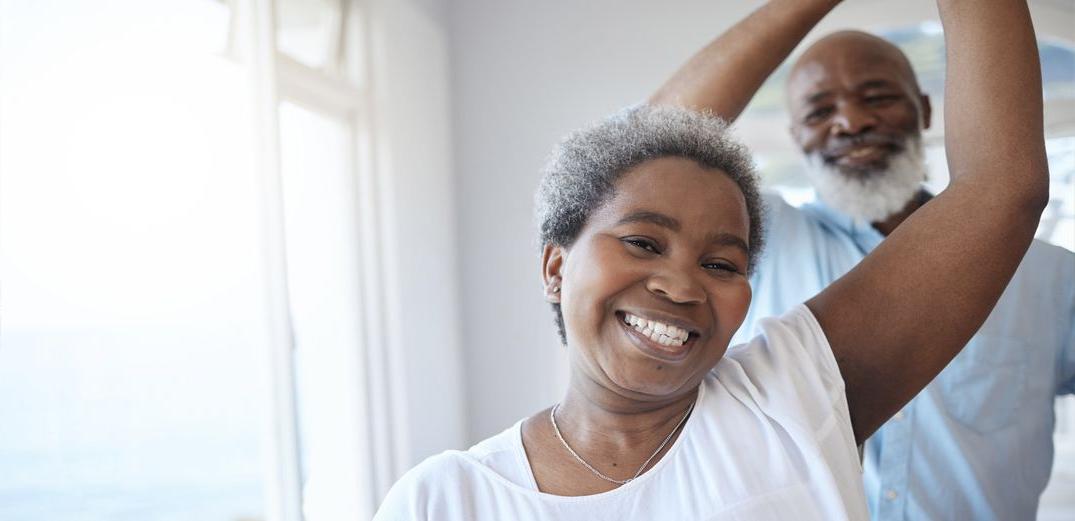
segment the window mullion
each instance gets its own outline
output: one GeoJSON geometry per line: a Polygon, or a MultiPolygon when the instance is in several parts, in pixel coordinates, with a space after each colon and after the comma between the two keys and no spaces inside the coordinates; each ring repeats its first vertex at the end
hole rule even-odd
{"type": "Polygon", "coordinates": [[[236,0],[240,26],[245,36],[253,99],[254,128],[259,192],[259,219],[265,274],[265,313],[268,352],[267,377],[270,406],[266,427],[267,447],[267,467],[266,516],[269,521],[302,521],[300,469],[293,359],[294,342],[289,308],[283,212],[278,112],[278,97],[275,78],[275,2],[271,0],[236,0]]]}

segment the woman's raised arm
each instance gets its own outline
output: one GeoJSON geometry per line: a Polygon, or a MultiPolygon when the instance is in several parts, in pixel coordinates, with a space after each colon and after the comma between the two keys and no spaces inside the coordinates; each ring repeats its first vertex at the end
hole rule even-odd
{"type": "Polygon", "coordinates": [[[1041,75],[1034,32],[1025,0],[938,0],[947,46],[947,81],[945,97],[946,152],[952,181],[947,189],[908,218],[860,264],[807,303],[824,328],[845,379],[856,438],[864,440],[939,373],[984,322],[1018,266],[1031,241],[1048,196],[1048,174],[1043,137],[1041,75]]]}

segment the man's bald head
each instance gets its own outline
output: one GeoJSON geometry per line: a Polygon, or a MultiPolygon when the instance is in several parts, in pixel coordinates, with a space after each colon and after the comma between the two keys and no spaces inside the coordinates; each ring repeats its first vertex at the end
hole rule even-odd
{"type": "Polygon", "coordinates": [[[788,77],[789,94],[792,86],[803,71],[820,68],[831,74],[839,67],[857,63],[871,63],[891,68],[914,94],[921,95],[921,90],[912,66],[906,55],[897,46],[882,38],[862,31],[846,30],[832,33],[823,37],[810,46],[795,62],[788,77]]]}

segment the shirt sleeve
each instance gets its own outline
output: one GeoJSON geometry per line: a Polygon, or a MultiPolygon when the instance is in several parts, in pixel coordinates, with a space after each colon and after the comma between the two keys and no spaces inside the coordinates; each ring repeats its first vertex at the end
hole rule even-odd
{"type": "Polygon", "coordinates": [[[855,447],[843,380],[840,371],[823,330],[807,306],[800,304],[781,317],[761,319],[760,333],[746,345],[729,353],[730,364],[726,370],[737,373],[725,382],[737,386],[772,417],[783,423],[794,424],[820,435],[828,434],[834,429],[841,431],[840,436],[849,440],[851,449],[855,447]]]}
{"type": "Polygon", "coordinates": [[[779,259],[782,254],[801,255],[805,257],[798,242],[810,235],[803,230],[804,220],[799,210],[789,204],[777,193],[767,192],[763,194],[764,218],[768,246],[762,253],[753,269],[750,280],[754,293],[750,308],[742,325],[732,338],[731,345],[745,344],[760,332],[760,320],[766,317],[781,315],[803,300],[788,296],[779,272],[780,266],[779,259]],[[778,291],[774,285],[780,286],[783,291],[778,291]],[[795,301],[789,303],[789,298],[795,301]]]}
{"type": "MultiPolygon", "coordinates": [[[[1074,292],[1069,300],[1070,304],[1063,317],[1067,322],[1067,330],[1065,334],[1061,363],[1060,384],[1058,390],[1058,394],[1071,394],[1075,393],[1075,292],[1074,292]]],[[[1075,280],[1069,282],[1069,286],[1075,285],[1075,280]]]]}

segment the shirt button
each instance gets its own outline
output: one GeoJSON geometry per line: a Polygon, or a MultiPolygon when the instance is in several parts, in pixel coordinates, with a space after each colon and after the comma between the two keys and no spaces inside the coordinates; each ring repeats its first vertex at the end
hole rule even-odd
{"type": "Polygon", "coordinates": [[[901,420],[904,418],[904,414],[903,411],[898,411],[893,417],[894,420],[901,420]]]}
{"type": "Polygon", "coordinates": [[[898,496],[897,492],[893,490],[890,489],[885,492],[885,497],[889,500],[895,500],[898,496]]]}

